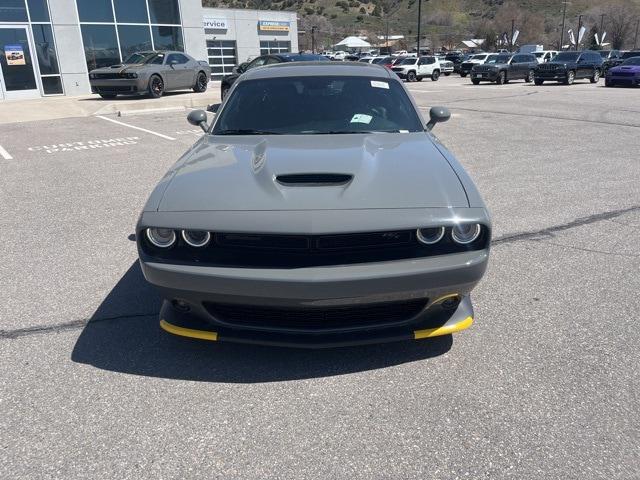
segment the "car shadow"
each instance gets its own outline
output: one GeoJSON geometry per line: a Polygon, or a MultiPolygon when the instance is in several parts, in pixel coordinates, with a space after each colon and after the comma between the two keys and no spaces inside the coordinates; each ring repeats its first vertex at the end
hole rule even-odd
{"type": "Polygon", "coordinates": [[[163,98],[167,98],[187,94],[194,93],[193,90],[184,89],[186,90],[175,90],[164,92],[162,96],[158,99],[154,99],[145,93],[141,94],[129,95],[123,95],[121,94],[114,98],[103,98],[96,94],[92,94],[92,96],[88,98],[82,98],[78,101],[85,102],[102,102],[134,100],[136,101],[141,100],[159,100],[163,98]]]}
{"type": "Polygon", "coordinates": [[[72,361],[115,372],[154,377],[210,382],[239,383],[258,383],[332,376],[378,369],[427,359],[443,355],[451,349],[453,341],[451,335],[418,342],[404,342],[332,349],[312,350],[209,342],[173,336],[161,330],[158,324],[158,314],[161,304],[161,297],[144,278],[139,265],[136,261],[105,298],[79,336],[71,355],[72,361]]]}

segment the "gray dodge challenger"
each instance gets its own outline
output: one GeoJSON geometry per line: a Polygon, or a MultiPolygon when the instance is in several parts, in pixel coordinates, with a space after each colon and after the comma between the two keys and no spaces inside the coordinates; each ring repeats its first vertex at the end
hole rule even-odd
{"type": "Polygon", "coordinates": [[[189,121],[206,132],[164,176],[149,197],[136,228],[137,246],[144,277],[159,289],[165,299],[160,313],[160,326],[169,333],[208,340],[317,348],[436,337],[467,329],[474,321],[470,294],[485,272],[489,256],[491,227],[488,211],[468,174],[431,132],[436,123],[450,119],[448,110],[434,106],[427,123],[396,74],[382,67],[360,63],[317,62],[280,64],[253,69],[239,77],[209,126],[206,111],[191,111],[189,121]]]}
{"type": "Polygon", "coordinates": [[[198,61],[183,52],[171,51],[145,51],[131,54],[120,64],[92,70],[89,75],[92,92],[98,94],[104,98],[114,98],[119,94],[124,95],[147,94],[153,98],[160,98],[166,90],[192,89],[196,92],[202,92],[206,91],[211,73],[211,69],[206,61],[198,61]]]}

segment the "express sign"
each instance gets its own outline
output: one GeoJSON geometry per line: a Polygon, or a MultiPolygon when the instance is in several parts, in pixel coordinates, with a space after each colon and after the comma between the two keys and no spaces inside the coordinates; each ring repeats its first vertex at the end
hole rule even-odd
{"type": "Polygon", "coordinates": [[[285,21],[259,21],[259,31],[273,31],[288,32],[290,29],[290,23],[285,21]]]}

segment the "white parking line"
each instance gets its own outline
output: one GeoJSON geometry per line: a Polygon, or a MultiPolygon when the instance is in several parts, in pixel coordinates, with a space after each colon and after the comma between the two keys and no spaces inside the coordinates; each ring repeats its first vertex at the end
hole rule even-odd
{"type": "Polygon", "coordinates": [[[110,122],[124,126],[141,131],[172,141],[177,139],[172,137],[156,132],[136,126],[115,120],[113,119],[98,115],[97,117],[110,122]]]}
{"type": "Polygon", "coordinates": [[[0,145],[0,156],[1,156],[6,160],[10,160],[14,158],[0,145]]]}

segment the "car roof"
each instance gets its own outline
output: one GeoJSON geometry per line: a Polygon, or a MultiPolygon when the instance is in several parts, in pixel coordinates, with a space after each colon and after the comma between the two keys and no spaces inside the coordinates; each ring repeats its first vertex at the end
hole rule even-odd
{"type": "Polygon", "coordinates": [[[315,54],[293,53],[280,53],[276,54],[264,55],[267,56],[272,56],[277,57],[283,60],[290,61],[312,61],[322,59],[326,59],[325,55],[315,54]]]}
{"type": "Polygon", "coordinates": [[[287,62],[269,65],[249,70],[241,76],[242,80],[258,79],[301,76],[355,76],[389,78],[398,78],[391,71],[379,65],[356,62],[330,62],[318,61],[316,62],[287,62]]]}

